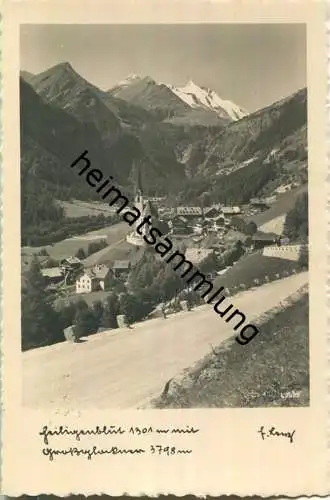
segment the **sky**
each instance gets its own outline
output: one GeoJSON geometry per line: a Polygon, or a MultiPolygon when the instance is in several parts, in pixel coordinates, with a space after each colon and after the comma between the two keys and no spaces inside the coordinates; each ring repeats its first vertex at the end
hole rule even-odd
{"type": "Polygon", "coordinates": [[[215,90],[221,98],[230,100],[251,112],[261,108],[293,93],[306,85],[306,34],[305,25],[299,24],[210,24],[98,25],[41,24],[22,26],[20,40],[20,64],[22,70],[39,73],[61,62],[69,62],[80,75],[103,90],[107,90],[132,73],[151,77],[155,80],[181,86],[191,79],[197,84],[215,90]]]}

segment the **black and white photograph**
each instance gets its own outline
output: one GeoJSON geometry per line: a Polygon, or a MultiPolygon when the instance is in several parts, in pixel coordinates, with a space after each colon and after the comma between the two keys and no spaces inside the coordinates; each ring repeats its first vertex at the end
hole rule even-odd
{"type": "Polygon", "coordinates": [[[329,225],[327,186],[325,9],[321,1],[253,0],[221,2],[217,0],[58,0],[54,2],[5,0],[3,39],[3,169],[2,200],[3,215],[2,462],[2,492],[9,498],[45,498],[145,497],[247,498],[311,498],[329,492],[329,465],[326,457],[328,384],[327,232],[329,225]]]}
{"type": "Polygon", "coordinates": [[[297,23],[231,24],[23,24],[20,28],[20,72],[21,308],[22,395],[24,407],[43,409],[156,409],[306,407],[310,406],[308,192],[308,157],[306,25],[297,23]]]}

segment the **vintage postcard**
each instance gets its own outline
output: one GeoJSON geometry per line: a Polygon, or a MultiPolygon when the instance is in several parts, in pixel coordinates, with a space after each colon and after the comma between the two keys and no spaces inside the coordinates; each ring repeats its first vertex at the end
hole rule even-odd
{"type": "Polygon", "coordinates": [[[324,495],[330,490],[327,475],[326,338],[327,224],[325,3],[315,1],[173,2],[6,1],[3,7],[3,277],[3,413],[2,486],[4,495],[188,495],[291,496],[324,495]]]}

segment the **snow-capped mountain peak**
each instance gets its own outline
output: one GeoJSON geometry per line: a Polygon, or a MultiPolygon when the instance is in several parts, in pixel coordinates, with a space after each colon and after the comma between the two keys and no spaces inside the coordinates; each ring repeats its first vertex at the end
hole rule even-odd
{"type": "Polygon", "coordinates": [[[176,87],[172,85],[167,85],[169,89],[188,105],[193,108],[201,108],[208,109],[215,112],[221,116],[221,117],[228,116],[233,120],[237,120],[246,116],[248,112],[230,101],[221,99],[215,91],[202,87],[196,84],[190,79],[183,87],[176,87]]]}
{"type": "Polygon", "coordinates": [[[134,74],[133,73],[129,75],[124,79],[119,82],[118,83],[116,86],[124,86],[129,85],[135,81],[144,79],[140,76],[136,74],[134,74]]]}
{"type": "Polygon", "coordinates": [[[191,93],[195,92],[199,93],[198,92],[202,91],[202,88],[193,82],[193,80],[189,80],[184,86],[180,87],[182,91],[187,92],[191,92],[191,93]]]}

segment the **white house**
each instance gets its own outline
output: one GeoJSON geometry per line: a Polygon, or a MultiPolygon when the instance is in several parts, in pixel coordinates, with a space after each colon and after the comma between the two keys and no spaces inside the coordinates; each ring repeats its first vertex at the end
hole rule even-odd
{"type": "Polygon", "coordinates": [[[88,293],[99,290],[105,290],[109,287],[111,279],[112,272],[107,266],[103,265],[98,265],[93,268],[85,271],[76,281],[76,293],[88,293]]]}

